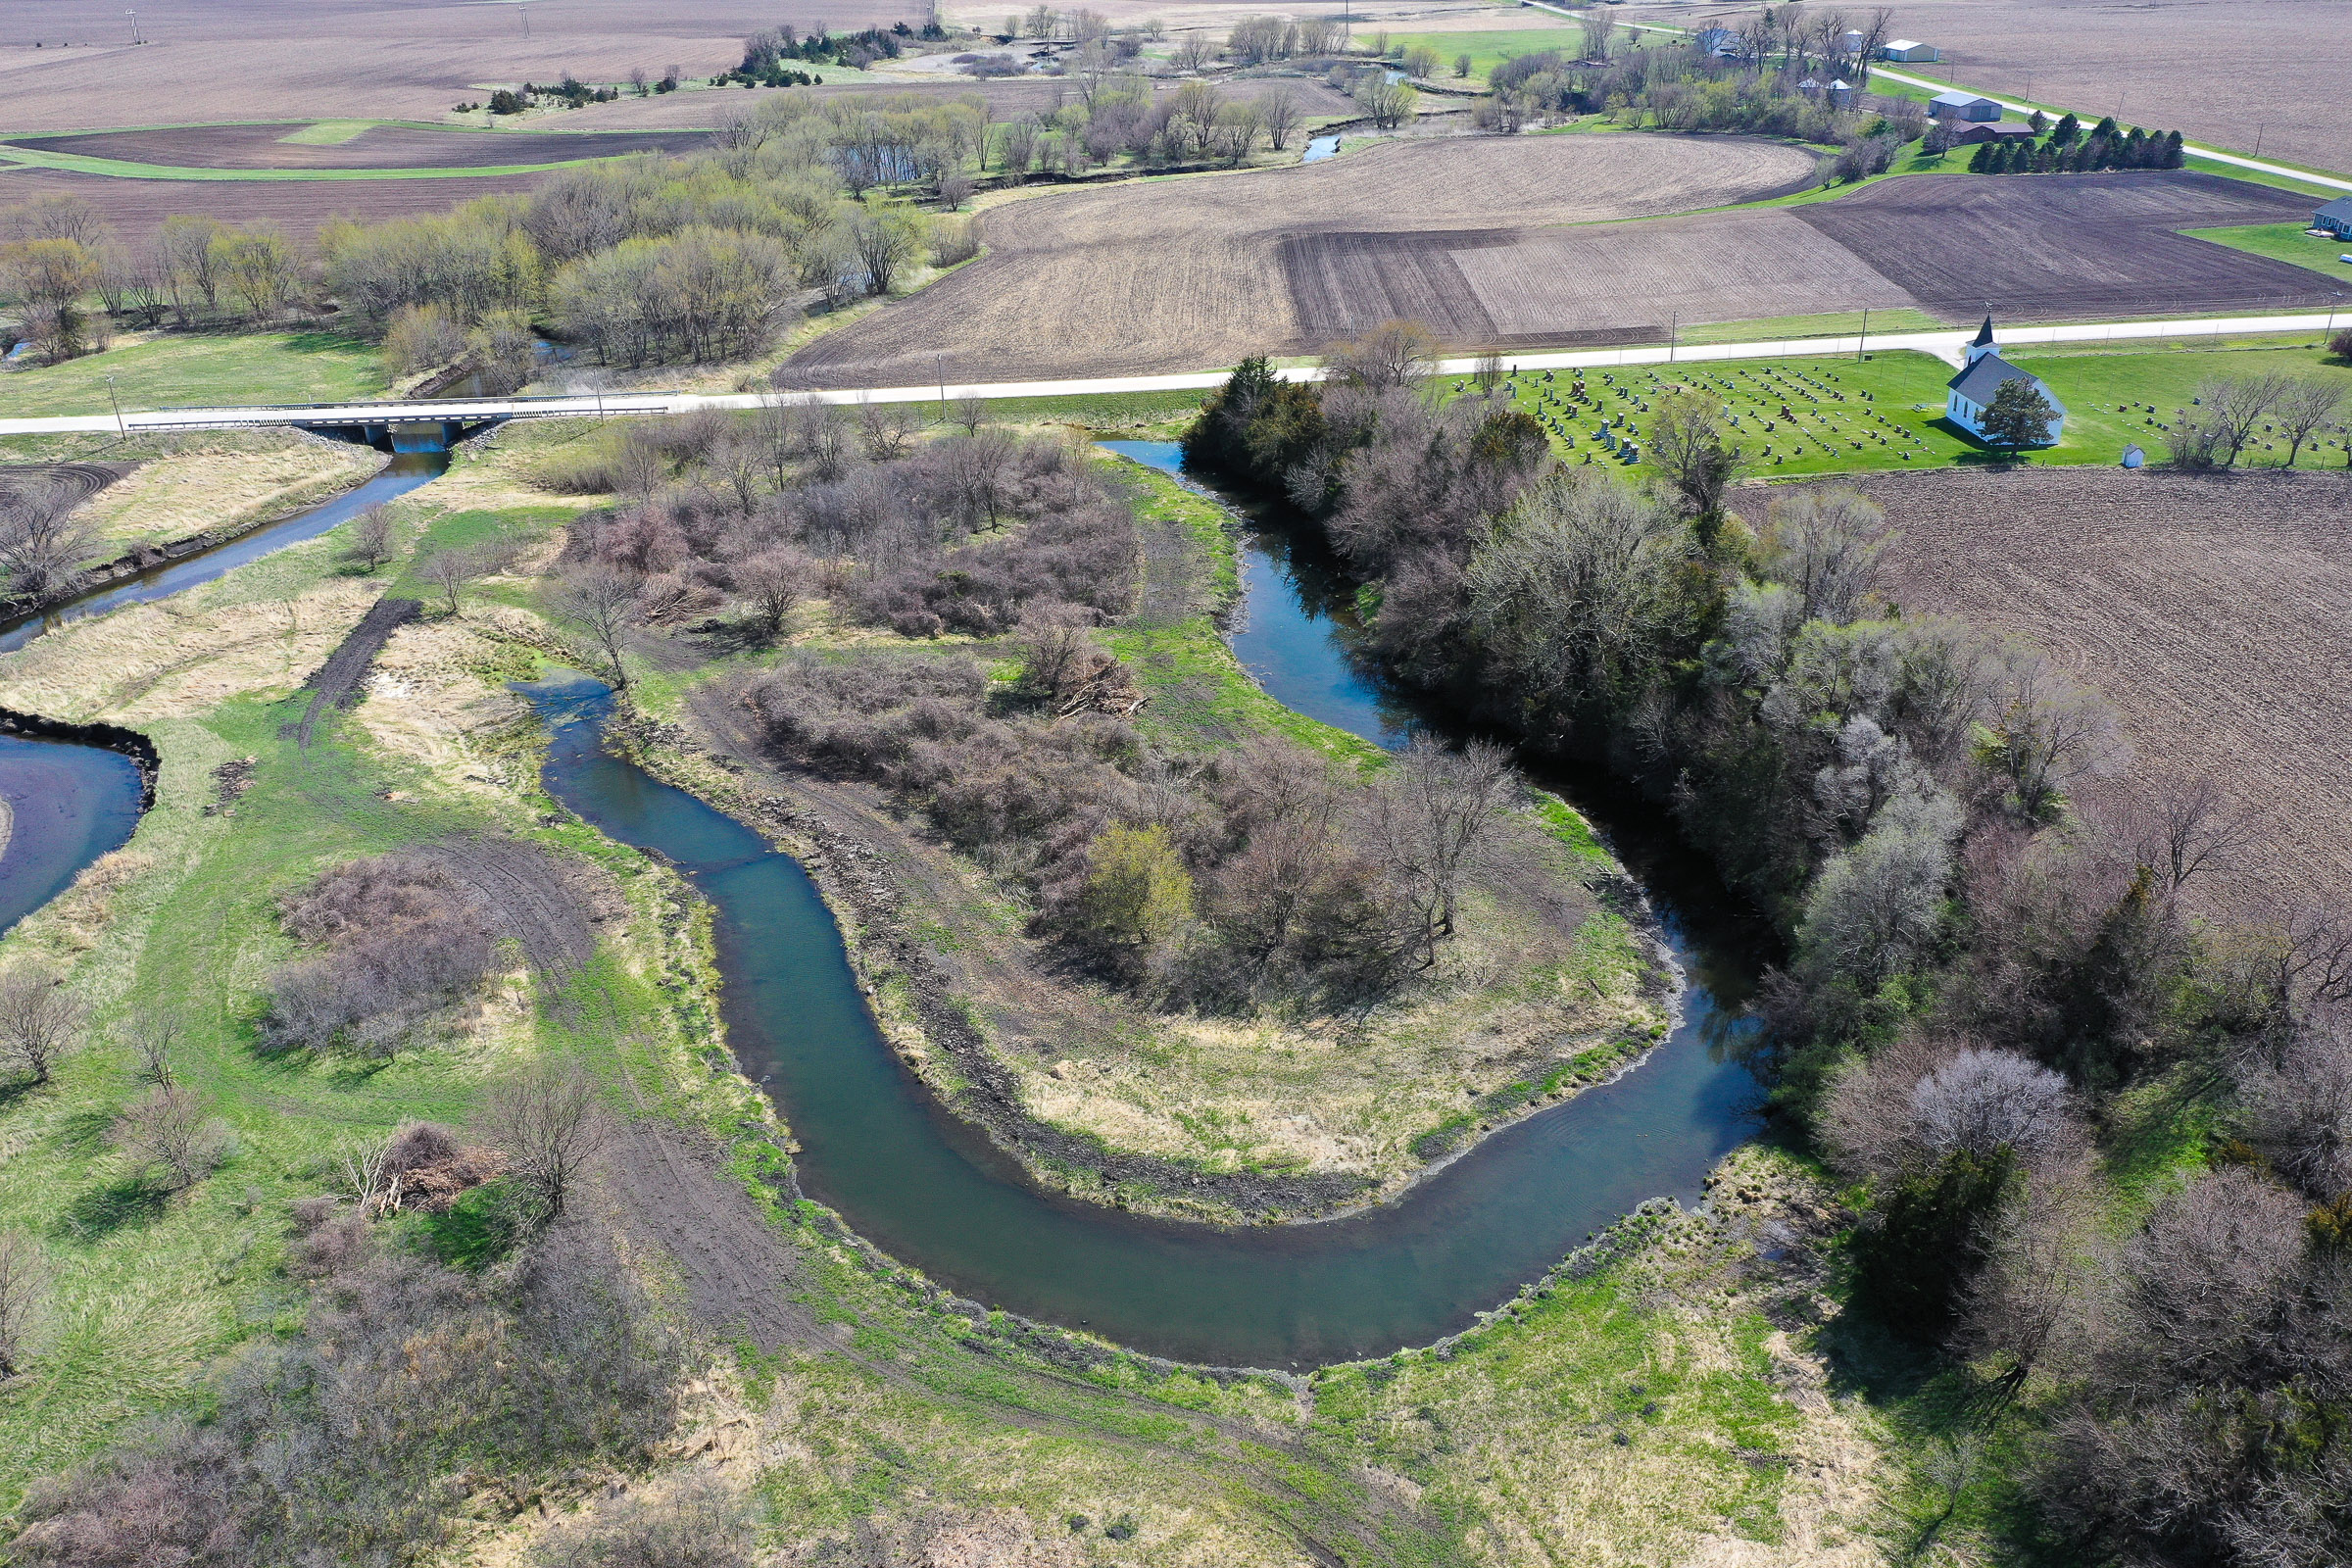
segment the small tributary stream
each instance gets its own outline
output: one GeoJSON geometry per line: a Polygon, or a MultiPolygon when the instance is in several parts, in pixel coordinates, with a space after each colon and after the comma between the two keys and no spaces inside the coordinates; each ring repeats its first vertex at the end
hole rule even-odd
{"type": "MultiPolygon", "coordinates": [[[[1039,1189],[975,1128],[947,1111],[889,1051],[859,994],[835,922],[805,870],[747,827],[600,747],[609,693],[592,681],[527,689],[555,728],[544,778],[552,793],[612,838],[666,857],[711,901],[729,1039],[744,1069],[775,1098],[801,1144],[801,1181],[872,1242],[951,1288],[983,1301],[1172,1357],[1216,1364],[1289,1367],[1382,1353],[1456,1331],[1645,1198],[1694,1198],[1709,1167],[1751,1132],[1755,1083],[1720,1053],[1719,985],[1748,973],[1729,924],[1713,939],[1676,904],[1674,884],[1720,899],[1658,833],[1595,808],[1596,819],[1651,893],[1674,949],[1692,978],[1676,1031],[1633,1072],[1498,1132],[1385,1205],[1316,1224],[1227,1229],[1141,1217],[1039,1189]]],[[[1234,636],[1238,655],[1275,697],[1386,746],[1413,722],[1349,663],[1345,620],[1328,612],[1339,588],[1310,561],[1308,541],[1259,533],[1249,542],[1247,627],[1234,636]]],[[[1172,447],[1111,442],[1125,456],[1172,469],[1172,447]]]]}

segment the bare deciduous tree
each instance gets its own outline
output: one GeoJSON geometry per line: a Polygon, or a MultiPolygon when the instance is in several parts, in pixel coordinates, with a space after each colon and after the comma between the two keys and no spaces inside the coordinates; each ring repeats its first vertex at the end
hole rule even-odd
{"type": "Polygon", "coordinates": [[[1258,105],[1271,149],[1277,152],[1286,150],[1289,140],[1298,126],[1298,110],[1297,98],[1287,89],[1281,89],[1261,100],[1258,105]]]}
{"type": "Polygon", "coordinates": [[[620,573],[596,566],[567,575],[554,597],[553,608],[557,617],[584,636],[604,659],[608,675],[616,689],[626,691],[629,681],[623,656],[627,631],[641,618],[637,585],[620,573]]]}
{"type": "Polygon", "coordinates": [[[120,1114],[114,1132],[115,1142],[136,1160],[160,1173],[165,1184],[173,1191],[185,1189],[209,1174],[228,1153],[230,1138],[226,1123],[207,1114],[207,1102],[183,1085],[154,1087],[120,1114]]]}
{"type": "Polygon", "coordinates": [[[426,558],[419,567],[419,573],[440,592],[446,602],[449,613],[454,616],[461,613],[463,591],[487,573],[483,560],[472,550],[459,548],[439,551],[426,558]]]}
{"type": "Polygon", "coordinates": [[[347,556],[369,573],[376,571],[393,554],[395,535],[392,514],[387,506],[375,505],[366,509],[352,519],[347,556]]]}
{"type": "Polygon", "coordinates": [[[1342,344],[1327,361],[1326,377],[1376,392],[1420,384],[1428,378],[1441,347],[1436,337],[1423,323],[1398,319],[1381,324],[1357,339],[1342,344]]]}
{"type": "Polygon", "coordinates": [[[1794,589],[1800,598],[1800,620],[1822,619],[1840,626],[1855,619],[1876,580],[1879,561],[1887,541],[1883,510],[1858,491],[1838,486],[1775,500],[1767,509],[1766,541],[1771,576],[1794,589]]]}
{"type": "Polygon", "coordinates": [[[576,1062],[564,1058],[545,1061],[492,1091],[481,1117],[486,1138],[506,1156],[510,1172],[530,1194],[543,1224],[562,1218],[567,1198],[585,1164],[612,1135],[612,1123],[601,1102],[595,1081],[576,1062]]]}
{"type": "Polygon", "coordinates": [[[36,1237],[21,1231],[0,1231],[0,1380],[14,1378],[22,1371],[34,1319],[46,1298],[50,1276],[45,1252],[36,1237]]]}
{"type": "Polygon", "coordinates": [[[177,1016],[163,1006],[147,1006],[133,1013],[123,1026],[124,1035],[136,1057],[136,1076],[142,1081],[161,1087],[169,1087],[175,1081],[171,1057],[183,1032],[177,1016]]]}
{"type": "Polygon", "coordinates": [[[2341,382],[2315,376],[2301,376],[2293,379],[2277,401],[2276,409],[2280,430],[2290,438],[2290,450],[2284,465],[2291,467],[2296,462],[2301,448],[2313,435],[2335,419],[2344,403],[2344,389],[2341,382]]]}
{"type": "Polygon", "coordinates": [[[1366,827],[1389,872],[1407,888],[1425,925],[1424,962],[1433,961],[1436,940],[1452,934],[1462,888],[1482,867],[1497,840],[1500,821],[1517,789],[1517,776],[1503,748],[1476,740],[1453,752],[1426,735],[1418,735],[1400,751],[1371,792],[1366,827]]]}
{"type": "Polygon", "coordinates": [[[954,422],[961,424],[968,435],[976,435],[989,418],[987,401],[973,394],[957,398],[954,406],[954,422]]]}
{"type": "Polygon", "coordinates": [[[22,962],[0,976],[0,1056],[28,1075],[35,1084],[45,1084],[80,1036],[87,1013],[82,1004],[54,976],[22,962]]]}
{"type": "Polygon", "coordinates": [[[2112,710],[2102,697],[2080,686],[2055,668],[2039,651],[2020,645],[2010,648],[1995,685],[1990,714],[1978,729],[1978,760],[2001,792],[2006,808],[2028,821],[2048,818],[2076,780],[2111,769],[2124,756],[2112,710]]]}
{"type": "Polygon", "coordinates": [[[862,405],[858,414],[858,433],[866,458],[876,462],[892,462],[904,456],[922,422],[922,416],[914,405],[901,402],[862,405]]]}

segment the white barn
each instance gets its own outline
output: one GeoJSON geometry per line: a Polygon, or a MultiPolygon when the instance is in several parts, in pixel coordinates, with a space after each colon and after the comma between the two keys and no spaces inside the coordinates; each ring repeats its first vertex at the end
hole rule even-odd
{"type": "Polygon", "coordinates": [[[1891,39],[1879,49],[1879,59],[1895,62],[1936,62],[1940,58],[1938,49],[1931,44],[1911,39],[1891,39]]]}
{"type": "Polygon", "coordinates": [[[1980,441],[1986,440],[1982,421],[2002,385],[2021,379],[2036,388],[2056,412],[2039,445],[2055,445],[2061,438],[2068,410],[2039,378],[2002,359],[1994,336],[1991,317],[1987,315],[1977,337],[1967,347],[1967,364],[1947,381],[1947,418],[1980,441]]]}

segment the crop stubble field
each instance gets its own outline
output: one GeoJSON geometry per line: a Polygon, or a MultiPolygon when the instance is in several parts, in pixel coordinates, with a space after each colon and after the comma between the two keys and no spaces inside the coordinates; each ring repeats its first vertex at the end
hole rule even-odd
{"type": "MultiPolygon", "coordinates": [[[[1945,64],[1893,69],[1984,91],[2181,131],[2187,136],[2245,153],[2259,145],[2264,156],[2352,172],[2352,99],[2342,88],[2346,7],[2336,0],[1905,0],[1895,13],[1896,32],[1936,43],[1945,54],[1945,64]]],[[[1711,6],[1638,13],[1633,20],[1710,21],[1754,10],[1752,6],[1711,6]]]]}
{"type": "MultiPolygon", "coordinates": [[[[1812,155],[1773,143],[1720,139],[1705,144],[1657,136],[1446,140],[1378,146],[1330,163],[1047,195],[993,209],[982,220],[990,254],[949,279],[844,330],[819,339],[790,366],[814,381],[848,373],[870,384],[930,380],[941,352],[950,379],[1004,379],[1200,368],[1252,355],[1317,346],[1331,336],[1332,321],[1304,315],[1284,271],[1286,237],[1360,233],[1370,220],[1389,233],[1438,236],[1548,222],[1662,214],[1770,194],[1801,183],[1811,172],[1812,155]]],[[[1435,311],[1450,284],[1444,270],[1410,275],[1410,252],[1386,285],[1406,302],[1435,311]]]]}
{"type": "Polygon", "coordinates": [[[2029,636],[2117,706],[2134,755],[2114,789],[2211,775],[2231,799],[2258,813],[2259,832],[2236,865],[2200,894],[2208,908],[2253,919],[2273,918],[2296,902],[2352,902],[2352,657],[2342,630],[2352,619],[2352,479],[2343,472],[2255,472],[2214,477],[2110,468],[2020,469],[1876,475],[1851,481],[1883,505],[1897,533],[1885,559],[1884,586],[1908,612],[1946,612],[2029,636]]]}
{"type": "Polygon", "coordinates": [[[1765,142],[1627,134],[1388,143],[1308,168],[1043,195],[993,210],[981,221],[990,255],[931,288],[812,344],[789,364],[800,384],[872,384],[1145,373],[1229,364],[1253,353],[1308,353],[1393,318],[1422,319],[1457,348],[1601,345],[1665,339],[1673,322],[1746,320],[1869,308],[1921,310],[1956,322],[1984,310],[2037,318],[2326,304],[2328,282],[2305,269],[2178,235],[2175,228],[2278,220],[2303,204],[2273,189],[2190,172],[2032,177],[1916,175],[1876,183],[1838,201],[1730,212],[1690,212],[1770,196],[1807,182],[1810,153],[1765,142]]]}

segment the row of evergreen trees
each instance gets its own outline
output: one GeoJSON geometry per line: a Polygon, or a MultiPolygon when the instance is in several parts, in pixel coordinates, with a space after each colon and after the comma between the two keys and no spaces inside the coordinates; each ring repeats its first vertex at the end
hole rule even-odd
{"type": "MultiPolygon", "coordinates": [[[[2044,141],[2004,144],[1990,141],[1979,145],[1969,164],[1970,172],[1992,173],[2077,172],[2115,169],[2180,169],[2185,164],[2181,132],[2149,132],[2135,126],[2124,133],[2112,117],[2103,120],[2086,134],[2071,112],[2059,122],[2044,141]]],[[[2037,113],[2034,129],[2040,131],[2042,118],[2037,113]]]]}

